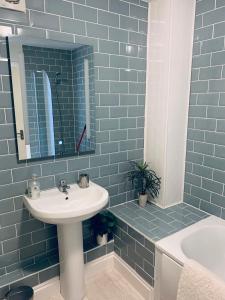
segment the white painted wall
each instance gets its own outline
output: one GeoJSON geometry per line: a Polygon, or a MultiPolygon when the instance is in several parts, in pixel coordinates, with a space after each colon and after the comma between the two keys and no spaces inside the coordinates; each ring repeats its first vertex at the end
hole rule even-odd
{"type": "Polygon", "coordinates": [[[159,206],[163,207],[167,207],[182,201],[183,197],[184,176],[185,164],[186,143],[188,111],[191,71],[192,52],[193,42],[195,10],[195,4],[196,0],[151,0],[150,5],[148,43],[147,95],[146,100],[145,123],[145,159],[162,179],[162,185],[160,195],[156,201],[159,206]]]}

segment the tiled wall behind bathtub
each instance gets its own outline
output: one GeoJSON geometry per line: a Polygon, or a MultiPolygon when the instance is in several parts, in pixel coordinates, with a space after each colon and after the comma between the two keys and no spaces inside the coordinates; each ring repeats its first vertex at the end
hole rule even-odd
{"type": "Polygon", "coordinates": [[[147,3],[140,0],[129,0],[125,1],[113,0],[76,0],[70,1],[54,0],[27,0],[27,14],[0,9],[0,32],[2,36],[12,33],[67,41],[94,45],[95,50],[96,82],[97,146],[95,155],[79,157],[72,157],[65,159],[18,163],[15,148],[15,136],[10,81],[5,42],[5,38],[1,37],[0,52],[1,57],[0,65],[0,188],[0,274],[14,269],[20,261],[31,263],[36,256],[57,252],[57,241],[55,237],[55,227],[47,225],[33,219],[23,207],[21,196],[27,187],[27,181],[33,172],[37,173],[40,179],[42,189],[54,187],[59,178],[66,178],[69,183],[74,182],[80,172],[84,170],[91,175],[91,179],[107,188],[110,194],[110,206],[132,199],[133,194],[125,183],[125,176],[128,166],[127,160],[134,159],[141,159],[143,154],[145,74],[146,60],[147,3]]]}
{"type": "Polygon", "coordinates": [[[215,215],[225,218],[225,45],[225,0],[201,0],[196,3],[196,12],[194,42],[193,55],[191,91],[189,113],[186,165],[185,188],[184,201],[215,215]]]}

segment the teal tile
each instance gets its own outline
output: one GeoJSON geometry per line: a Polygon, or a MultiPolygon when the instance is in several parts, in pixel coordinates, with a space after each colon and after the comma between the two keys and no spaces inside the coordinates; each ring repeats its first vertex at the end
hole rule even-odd
{"type": "Polygon", "coordinates": [[[187,136],[187,137],[189,140],[204,141],[204,132],[200,130],[196,129],[188,129],[187,136]]]}
{"type": "Polygon", "coordinates": [[[54,30],[59,31],[60,27],[59,26],[59,17],[55,15],[46,14],[41,12],[35,11],[31,11],[30,14],[30,21],[32,25],[32,26],[41,28],[50,29],[54,30]]]}
{"type": "Polygon", "coordinates": [[[148,28],[148,22],[139,20],[139,32],[142,33],[147,34],[148,28]]]}
{"type": "Polygon", "coordinates": [[[100,95],[100,102],[101,106],[115,106],[119,105],[119,95],[117,94],[104,94],[104,93],[100,95]]]}
{"type": "Polygon", "coordinates": [[[108,39],[108,30],[107,26],[101,25],[90,23],[86,23],[87,33],[88,36],[91,37],[99,38],[104,39],[108,39]]]}
{"type": "Polygon", "coordinates": [[[85,22],[71,19],[69,18],[61,18],[60,21],[61,27],[61,31],[63,32],[70,33],[74,34],[85,35],[86,30],[85,29],[85,22]]]}
{"type": "Polygon", "coordinates": [[[136,118],[121,118],[120,121],[120,129],[136,128],[136,118]]]}
{"type": "Polygon", "coordinates": [[[137,71],[128,69],[121,69],[120,72],[120,80],[123,81],[137,81],[137,71]]]}
{"type": "Polygon", "coordinates": [[[125,2],[117,0],[109,0],[109,10],[112,12],[124,15],[129,15],[129,4],[125,2]]]}
{"type": "Polygon", "coordinates": [[[115,27],[119,27],[119,15],[113,13],[100,10],[98,10],[98,23],[101,24],[110,26],[115,27]]]}
{"type": "Polygon", "coordinates": [[[209,167],[223,171],[224,171],[225,163],[224,159],[214,157],[210,156],[206,156],[204,159],[204,165],[208,167],[209,167]]]}
{"type": "Polygon", "coordinates": [[[100,120],[100,127],[101,131],[110,130],[114,130],[119,129],[119,120],[117,119],[102,119],[104,120],[100,120]]]}
{"type": "Polygon", "coordinates": [[[27,8],[34,9],[32,10],[44,11],[44,0],[38,0],[40,1],[32,0],[27,0],[26,2],[27,8]]]}
{"type": "Polygon", "coordinates": [[[126,42],[124,43],[128,42],[128,31],[120,29],[114,28],[109,27],[109,40],[112,40],[122,42],[126,42]]]}
{"type": "Polygon", "coordinates": [[[213,0],[208,0],[204,1],[198,1],[196,4],[196,15],[200,14],[205,13],[214,9],[215,7],[215,1],[213,0]]]}
{"type": "Polygon", "coordinates": [[[127,116],[127,108],[125,107],[111,107],[110,110],[110,117],[113,118],[121,118],[127,116]]]}
{"type": "Polygon", "coordinates": [[[73,16],[73,14],[72,3],[68,2],[64,2],[59,0],[55,0],[53,6],[51,0],[46,0],[45,3],[45,9],[47,13],[55,14],[56,15],[60,15],[72,18],[73,16]]]}
{"type": "Polygon", "coordinates": [[[102,80],[117,80],[118,82],[119,78],[119,70],[115,68],[107,68],[103,67],[105,68],[100,67],[99,70],[99,79],[102,80]]]}
{"type": "Polygon", "coordinates": [[[174,213],[170,213],[169,215],[176,220],[181,222],[186,225],[188,225],[192,223],[192,219],[189,218],[189,217],[182,214],[181,213],[173,212],[174,213]]]}
{"type": "Polygon", "coordinates": [[[147,20],[148,15],[148,11],[144,8],[139,6],[133,5],[131,3],[130,8],[130,16],[133,17],[140,19],[147,20]]]}
{"type": "Polygon", "coordinates": [[[218,182],[215,182],[215,181],[204,178],[202,180],[202,186],[203,188],[212,192],[214,192],[218,194],[222,194],[223,192],[223,184],[218,182]]]}
{"type": "Polygon", "coordinates": [[[158,211],[154,213],[154,217],[155,215],[156,217],[161,219],[163,221],[167,223],[171,223],[174,219],[171,217],[167,215],[160,211],[158,211]]]}
{"type": "Polygon", "coordinates": [[[211,179],[212,177],[213,172],[212,169],[204,166],[198,165],[194,165],[193,168],[193,174],[194,174],[207,178],[211,179]]]}
{"type": "Polygon", "coordinates": [[[220,145],[225,145],[225,139],[224,141],[225,135],[224,133],[210,132],[206,132],[205,134],[205,138],[206,142],[215,144],[220,145]]]}
{"type": "Polygon", "coordinates": [[[209,215],[205,213],[205,212],[195,208],[191,206],[187,206],[186,210],[191,212],[196,215],[197,215],[202,218],[206,217],[209,215]]]}
{"type": "Polygon", "coordinates": [[[104,10],[108,10],[108,1],[106,0],[99,1],[97,0],[86,0],[86,5],[98,8],[104,10]]]}
{"type": "Polygon", "coordinates": [[[75,19],[79,19],[91,22],[97,22],[97,9],[95,9],[88,7],[77,4],[74,4],[73,7],[74,17],[75,19]]]}
{"type": "Polygon", "coordinates": [[[202,80],[214,79],[218,79],[221,78],[221,71],[222,67],[220,66],[214,66],[212,67],[201,68],[200,70],[199,79],[202,80]]]}
{"type": "Polygon", "coordinates": [[[128,93],[128,83],[126,82],[111,81],[110,84],[110,92],[113,93],[128,93]]]}
{"type": "Polygon", "coordinates": [[[119,150],[119,143],[117,142],[112,142],[108,143],[102,143],[101,146],[101,152],[102,154],[109,153],[118,152],[119,150]]]}
{"type": "Polygon", "coordinates": [[[171,225],[177,230],[181,230],[185,228],[186,226],[186,225],[179,221],[175,220],[169,224],[171,225]]]}
{"type": "Polygon", "coordinates": [[[218,120],[217,123],[217,131],[220,132],[225,132],[225,127],[224,129],[225,121],[223,120],[218,120]]]}
{"type": "Polygon", "coordinates": [[[209,25],[212,24],[221,22],[225,20],[225,7],[222,7],[217,9],[204,14],[203,19],[203,26],[209,25]]]}
{"type": "Polygon", "coordinates": [[[221,146],[215,145],[215,155],[216,157],[225,158],[225,147],[221,146]]]}
{"type": "Polygon", "coordinates": [[[212,38],[213,30],[213,26],[206,26],[208,27],[203,27],[198,29],[194,31],[194,41],[198,41],[199,43],[199,41],[208,40],[212,38]]]}
{"type": "Polygon", "coordinates": [[[196,15],[195,18],[195,29],[201,28],[202,26],[203,20],[202,15],[196,15]]]}
{"type": "Polygon", "coordinates": [[[187,216],[193,220],[193,221],[197,222],[201,220],[202,218],[199,216],[193,213],[192,213],[187,216]]]}
{"type": "Polygon", "coordinates": [[[110,57],[110,67],[119,68],[128,68],[128,58],[124,56],[120,56],[112,55],[110,57]]]}
{"type": "Polygon", "coordinates": [[[200,204],[200,199],[194,196],[184,193],[184,199],[183,197],[184,202],[197,208],[199,208],[200,204]]]}
{"type": "Polygon", "coordinates": [[[194,93],[203,93],[208,91],[208,81],[194,81],[196,82],[192,82],[191,87],[191,92],[194,93]]]}
{"type": "MultiPolygon", "coordinates": [[[[114,54],[119,54],[119,42],[115,41],[99,40],[99,51],[100,49],[101,53],[114,54]]],[[[114,62],[114,66],[116,65],[115,58],[114,62]]],[[[112,64],[111,66],[113,66],[112,64]]]]}
{"type": "Polygon", "coordinates": [[[195,141],[194,144],[194,150],[195,152],[204,154],[209,155],[213,155],[214,151],[214,145],[206,143],[202,143],[202,142],[195,141]]]}
{"type": "Polygon", "coordinates": [[[205,211],[213,215],[215,215],[219,217],[221,216],[221,207],[215,205],[205,201],[201,201],[200,205],[200,209],[205,211]]]}
{"type": "Polygon", "coordinates": [[[212,92],[225,92],[225,86],[224,88],[225,80],[225,79],[220,79],[216,80],[210,80],[209,83],[209,91],[212,92]]]}
{"type": "MultiPolygon", "coordinates": [[[[130,32],[129,37],[129,43],[133,44],[146,46],[147,44],[147,38],[146,34],[134,32],[130,32]]],[[[124,41],[125,43],[125,40],[124,41]]]]}
{"type": "Polygon", "coordinates": [[[198,68],[209,67],[211,64],[211,55],[209,54],[205,54],[203,55],[197,55],[193,57],[192,63],[192,67],[194,68],[198,68]]]}
{"type": "Polygon", "coordinates": [[[124,16],[120,16],[120,27],[127,30],[138,31],[138,21],[137,19],[124,16]]]}
{"type": "Polygon", "coordinates": [[[225,27],[225,22],[220,22],[222,23],[215,24],[214,27],[214,36],[217,37],[224,36],[225,34],[225,29],[224,25],[225,27]]]}

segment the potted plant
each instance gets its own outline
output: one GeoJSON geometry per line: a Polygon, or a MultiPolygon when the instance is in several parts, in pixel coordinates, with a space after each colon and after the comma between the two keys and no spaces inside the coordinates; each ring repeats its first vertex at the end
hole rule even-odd
{"type": "Polygon", "coordinates": [[[132,183],[134,188],[138,191],[139,197],[139,204],[142,208],[146,205],[148,198],[148,193],[153,199],[157,197],[158,197],[160,188],[161,180],[156,174],[153,170],[150,169],[148,164],[145,162],[139,162],[131,161],[132,169],[128,174],[128,178],[132,183]]]}
{"type": "Polygon", "coordinates": [[[93,227],[94,233],[96,237],[97,243],[99,245],[104,245],[108,242],[109,234],[110,236],[113,232],[115,225],[115,218],[110,212],[106,211],[102,211],[93,218],[93,227]]]}

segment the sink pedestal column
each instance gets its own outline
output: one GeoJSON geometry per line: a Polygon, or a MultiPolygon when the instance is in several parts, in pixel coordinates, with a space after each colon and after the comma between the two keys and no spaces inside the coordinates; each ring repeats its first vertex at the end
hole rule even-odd
{"type": "Polygon", "coordinates": [[[67,224],[57,225],[58,237],[59,250],[60,264],[60,289],[64,300],[81,300],[85,297],[84,278],[84,270],[83,247],[82,223],[78,222],[76,223],[71,223],[67,224]]]}

